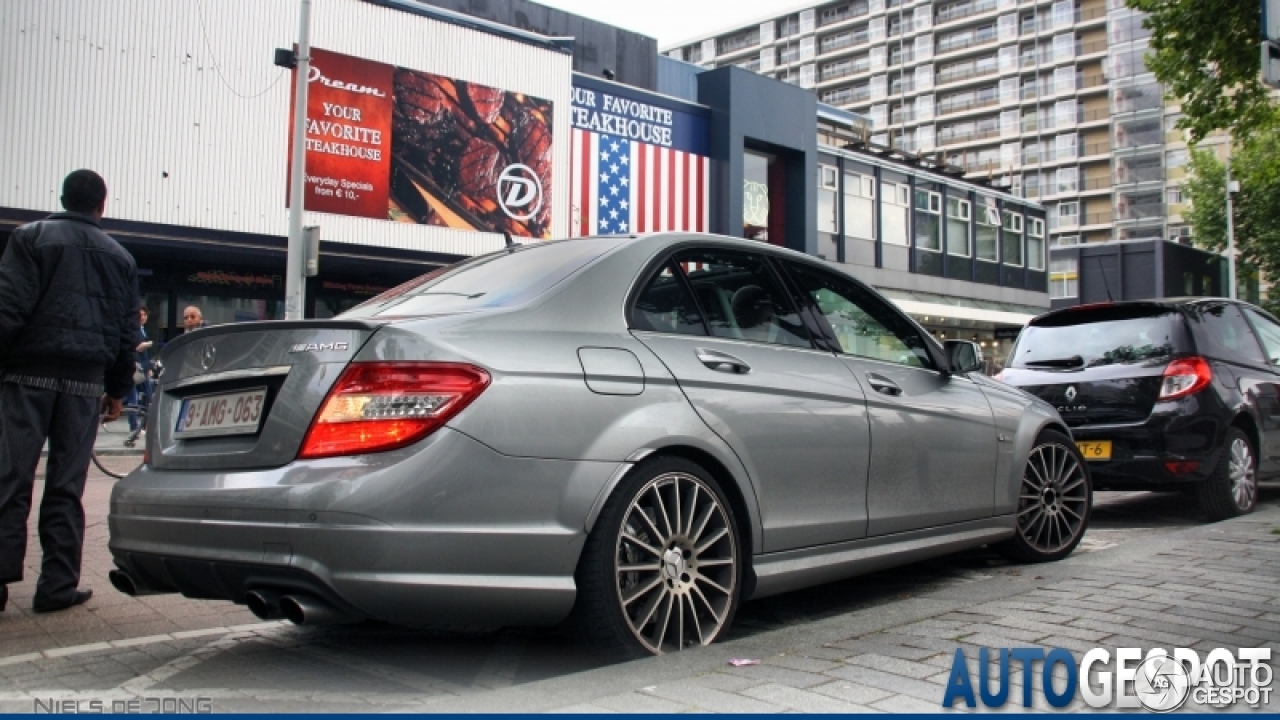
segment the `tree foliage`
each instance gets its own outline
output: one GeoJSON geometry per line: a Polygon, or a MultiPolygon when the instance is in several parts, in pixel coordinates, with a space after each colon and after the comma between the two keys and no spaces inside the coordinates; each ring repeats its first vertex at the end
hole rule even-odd
{"type": "MultiPolygon", "coordinates": [[[[1268,285],[1266,295],[1272,299],[1265,303],[1272,312],[1280,311],[1280,129],[1272,123],[1236,145],[1230,161],[1232,179],[1239,182],[1240,190],[1233,195],[1232,213],[1240,278],[1258,272],[1268,285]]],[[[1196,245],[1221,252],[1226,246],[1225,165],[1208,149],[1193,150],[1189,166],[1190,177],[1183,186],[1184,198],[1191,203],[1183,217],[1190,222],[1196,245]]]]}
{"type": "Polygon", "coordinates": [[[1144,25],[1152,31],[1147,66],[1165,86],[1166,94],[1180,101],[1184,116],[1179,127],[1189,130],[1191,142],[1197,142],[1214,130],[1234,130],[1238,136],[1265,125],[1272,115],[1268,89],[1261,83],[1261,5],[1259,0],[1126,0],[1128,6],[1148,13],[1144,25]]]}

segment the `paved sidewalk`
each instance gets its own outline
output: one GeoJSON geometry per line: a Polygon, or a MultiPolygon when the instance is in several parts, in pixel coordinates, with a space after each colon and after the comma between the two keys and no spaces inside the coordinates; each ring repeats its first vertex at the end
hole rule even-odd
{"type": "MultiPolygon", "coordinates": [[[[963,646],[975,670],[978,647],[1063,646],[1080,655],[1089,648],[1189,646],[1203,652],[1218,647],[1269,646],[1280,660],[1280,504],[1273,490],[1254,516],[1203,526],[1171,496],[1125,500],[1097,513],[1107,519],[1074,556],[1056,564],[1011,566],[983,549],[747,604],[727,641],[700,650],[611,666],[588,650],[549,632],[513,630],[476,634],[418,631],[376,624],[311,629],[259,621],[239,605],[169,596],[127,598],[108,586],[105,517],[111,481],[95,473],[85,498],[89,516],[84,583],[97,591],[87,606],[47,616],[29,613],[38,549],[29,551],[29,579],[16,586],[8,612],[0,613],[0,712],[32,712],[35,698],[80,702],[209,700],[214,711],[630,711],[939,711],[953,653],[963,646]],[[759,666],[728,667],[730,658],[759,658],[759,666]],[[1179,526],[1139,527],[1172,514],[1179,526]],[[1138,517],[1132,503],[1156,509],[1138,517]]],[[[1017,671],[1009,709],[1020,709],[1017,671]]]]}

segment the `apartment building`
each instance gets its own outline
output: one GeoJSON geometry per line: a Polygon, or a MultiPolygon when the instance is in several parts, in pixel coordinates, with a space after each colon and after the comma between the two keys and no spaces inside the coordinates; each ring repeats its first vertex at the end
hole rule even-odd
{"type": "MultiPolygon", "coordinates": [[[[1144,65],[1150,32],[1142,27],[1142,14],[1124,7],[1122,0],[843,0],[804,7],[665,49],[668,56],[710,67],[734,65],[815,90],[818,100],[871,118],[873,141],[963,167],[969,179],[984,178],[1018,196],[1040,201],[1047,207],[1050,247],[1156,238],[1190,241],[1181,218],[1181,183],[1188,152],[1180,131],[1172,129],[1178,118],[1176,107],[1166,107],[1162,89],[1144,65]]],[[[1065,258],[1051,261],[1051,295],[1059,298],[1079,270],[1065,258]]]]}

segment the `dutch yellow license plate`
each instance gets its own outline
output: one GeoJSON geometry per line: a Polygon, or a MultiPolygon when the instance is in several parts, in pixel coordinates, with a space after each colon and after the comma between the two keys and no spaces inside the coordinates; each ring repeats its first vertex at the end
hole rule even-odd
{"type": "Polygon", "coordinates": [[[1077,441],[1077,447],[1087,461],[1095,461],[1110,460],[1112,451],[1112,445],[1111,441],[1077,441]]]}

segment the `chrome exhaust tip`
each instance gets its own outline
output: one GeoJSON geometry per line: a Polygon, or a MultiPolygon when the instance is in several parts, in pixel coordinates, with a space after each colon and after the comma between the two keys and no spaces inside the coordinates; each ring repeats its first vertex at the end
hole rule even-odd
{"type": "Polygon", "coordinates": [[[310,595],[292,595],[283,597],[278,601],[283,617],[297,625],[313,626],[318,625],[349,624],[359,622],[360,618],[345,613],[310,595]]]}
{"type": "Polygon", "coordinates": [[[264,620],[275,620],[285,617],[280,606],[281,594],[270,590],[261,589],[251,591],[246,594],[246,604],[249,610],[258,618],[264,620]]]}

